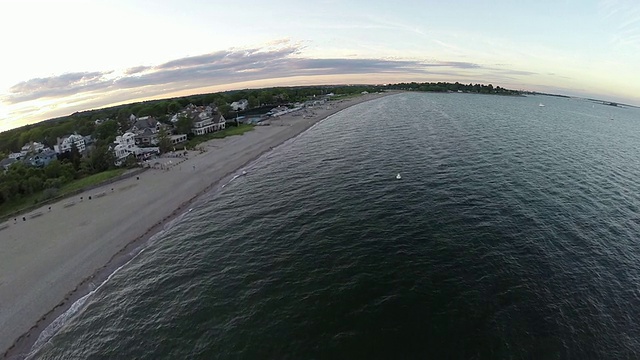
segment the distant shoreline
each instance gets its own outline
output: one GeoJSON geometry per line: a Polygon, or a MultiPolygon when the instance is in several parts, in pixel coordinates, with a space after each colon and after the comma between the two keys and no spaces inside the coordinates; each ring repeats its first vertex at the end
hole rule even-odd
{"type": "Polygon", "coordinates": [[[187,159],[164,159],[170,164],[169,170],[149,169],[142,174],[75,195],[73,206],[68,198],[53,204],[51,212],[44,208],[36,209],[31,213],[42,212],[43,216],[39,216],[14,224],[9,220],[0,225],[9,225],[1,231],[0,246],[8,250],[0,254],[0,300],[5,310],[0,313],[0,348],[6,349],[2,359],[18,359],[26,356],[42,331],[79,299],[107,279],[114,271],[134,258],[153,236],[159,233],[172,221],[188,211],[189,207],[204,194],[219,188],[241,170],[278,146],[299,135],[327,117],[356,104],[402,92],[389,91],[382,94],[368,94],[348,99],[332,101],[307,111],[307,116],[287,114],[273,121],[271,126],[259,126],[244,135],[212,140],[201,145],[207,150],[201,153],[191,151],[187,159]],[[13,274],[10,278],[3,274],[13,274]],[[107,194],[98,197],[94,194],[107,194]]]}

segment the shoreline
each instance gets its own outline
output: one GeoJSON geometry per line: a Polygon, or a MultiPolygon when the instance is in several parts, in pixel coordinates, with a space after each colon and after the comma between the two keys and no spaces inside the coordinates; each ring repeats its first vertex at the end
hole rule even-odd
{"type": "MultiPolygon", "coordinates": [[[[275,148],[295,138],[328,117],[353,105],[399,93],[401,91],[390,91],[380,94],[369,94],[347,99],[333,101],[312,110],[308,117],[294,112],[269,121],[271,126],[256,126],[250,133],[221,139],[214,139],[200,145],[205,152],[191,152],[186,159],[163,158],[169,170],[149,169],[135,178],[125,179],[76,195],[75,200],[63,199],[52,205],[57,214],[39,208],[26,215],[31,226],[20,231],[21,222],[12,224],[8,221],[0,233],[12,235],[0,241],[0,245],[14,251],[21,259],[9,261],[9,265],[0,266],[0,302],[7,302],[15,312],[9,314],[0,312],[0,347],[3,351],[2,359],[21,359],[27,356],[42,332],[77,301],[103,283],[116,271],[137,256],[156,236],[161,234],[174,220],[184,215],[190,206],[205,194],[218,190],[239,171],[257,161],[275,148]],[[63,261],[62,270],[52,276],[45,265],[38,264],[38,259],[30,259],[28,250],[39,251],[38,255],[54,265],[57,260],[63,261]],[[17,290],[7,289],[10,285],[29,285],[30,281],[36,289],[17,290]],[[135,208],[124,214],[116,208],[128,204],[135,208]],[[36,270],[31,270],[18,260],[30,261],[36,270]],[[60,288],[57,295],[45,296],[52,288],[60,288]],[[87,234],[97,234],[103,234],[92,241],[86,239],[87,234]],[[58,256],[56,260],[47,258],[49,249],[58,256]],[[52,233],[59,237],[52,244],[47,240],[52,233]],[[47,222],[47,217],[57,216],[61,224],[53,220],[47,222]],[[76,219],[81,222],[75,227],[70,223],[76,219]],[[57,234],[56,230],[65,231],[71,234],[57,234]],[[74,214],[59,215],[66,210],[74,214]],[[144,219],[138,223],[132,218],[144,219]],[[76,269],[80,263],[85,269],[76,269]],[[24,272],[14,276],[13,271],[24,272]],[[92,225],[89,230],[80,228],[92,225]],[[94,221],[103,214],[101,221],[94,221]],[[129,239],[115,241],[119,237],[129,239]],[[98,263],[96,267],[86,263],[98,263]],[[65,240],[66,235],[74,240],[65,240]],[[120,225],[113,229],[113,223],[120,225]],[[79,210],[82,205],[86,210],[79,210]]],[[[0,263],[13,254],[0,254],[0,263]]]]}

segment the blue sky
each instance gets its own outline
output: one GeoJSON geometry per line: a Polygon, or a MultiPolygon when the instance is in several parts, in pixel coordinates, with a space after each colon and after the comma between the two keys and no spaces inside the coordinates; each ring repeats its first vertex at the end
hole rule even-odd
{"type": "Polygon", "coordinates": [[[640,2],[615,0],[499,1],[312,1],[169,1],[68,1],[0,0],[0,30],[3,35],[3,58],[0,69],[0,131],[77,111],[146,99],[223,90],[280,85],[365,83],[389,83],[405,81],[450,81],[490,83],[504,87],[592,97],[640,105],[640,2]]]}

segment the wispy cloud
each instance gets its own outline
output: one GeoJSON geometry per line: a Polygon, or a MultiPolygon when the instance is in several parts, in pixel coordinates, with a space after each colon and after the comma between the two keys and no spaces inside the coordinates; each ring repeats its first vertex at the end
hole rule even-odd
{"type": "Polygon", "coordinates": [[[640,3],[634,1],[608,0],[602,0],[599,4],[600,11],[607,20],[613,25],[614,31],[611,41],[614,46],[622,48],[632,46],[640,48],[640,3]]]}
{"type": "Polygon", "coordinates": [[[135,74],[140,73],[151,68],[152,67],[146,66],[134,66],[136,67],[129,68],[124,71],[125,74],[127,75],[131,75],[135,74]]]}
{"type": "Polygon", "coordinates": [[[62,74],[62,75],[43,78],[35,78],[16,84],[9,89],[9,95],[2,99],[5,102],[10,104],[42,98],[68,96],[80,92],[84,92],[102,89],[109,86],[110,82],[104,77],[112,72],[81,72],[62,74]]]}

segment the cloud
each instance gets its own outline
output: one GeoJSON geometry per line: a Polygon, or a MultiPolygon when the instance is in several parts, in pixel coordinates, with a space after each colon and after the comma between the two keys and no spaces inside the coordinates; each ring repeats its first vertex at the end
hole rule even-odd
{"type": "Polygon", "coordinates": [[[129,68],[124,71],[125,74],[127,75],[131,75],[143,72],[144,71],[150,69],[150,67],[148,66],[137,66],[135,67],[129,68]]]}
{"type": "Polygon", "coordinates": [[[501,70],[496,70],[493,72],[508,75],[528,76],[532,75],[536,75],[539,73],[528,71],[517,70],[505,69],[499,69],[501,70]]]}
{"type": "Polygon", "coordinates": [[[599,4],[599,8],[601,13],[610,23],[613,33],[610,40],[613,45],[618,48],[640,47],[640,6],[637,2],[616,0],[602,0],[599,4]]]}
{"type": "Polygon", "coordinates": [[[458,79],[472,75],[491,74],[497,79],[508,79],[514,76],[526,76],[534,73],[512,69],[458,61],[356,58],[309,58],[301,55],[302,45],[283,40],[271,43],[266,48],[231,49],[177,59],[153,66],[135,66],[118,72],[112,71],[77,72],[42,78],[31,79],[12,86],[6,95],[0,96],[0,101],[10,105],[21,113],[12,110],[11,116],[38,117],[38,121],[54,113],[58,115],[63,111],[71,112],[115,104],[137,99],[155,97],[176,93],[184,93],[190,89],[208,88],[237,83],[248,83],[279,78],[279,83],[287,83],[282,79],[311,79],[315,76],[349,76],[374,74],[406,79],[412,77],[420,79],[448,77],[458,79]],[[43,103],[65,105],[58,108],[50,108],[46,114],[42,113],[43,103]],[[36,113],[27,111],[32,106],[40,107],[41,111],[36,113]]]}
{"type": "Polygon", "coordinates": [[[427,65],[429,66],[444,67],[449,67],[461,69],[475,69],[483,67],[478,64],[466,62],[446,61],[439,61],[439,62],[432,64],[427,65]]]}
{"type": "Polygon", "coordinates": [[[67,96],[72,94],[100,89],[104,89],[112,83],[104,77],[112,72],[80,72],[70,73],[44,78],[35,78],[16,84],[9,89],[9,95],[1,100],[10,104],[43,98],[67,96]]]}

